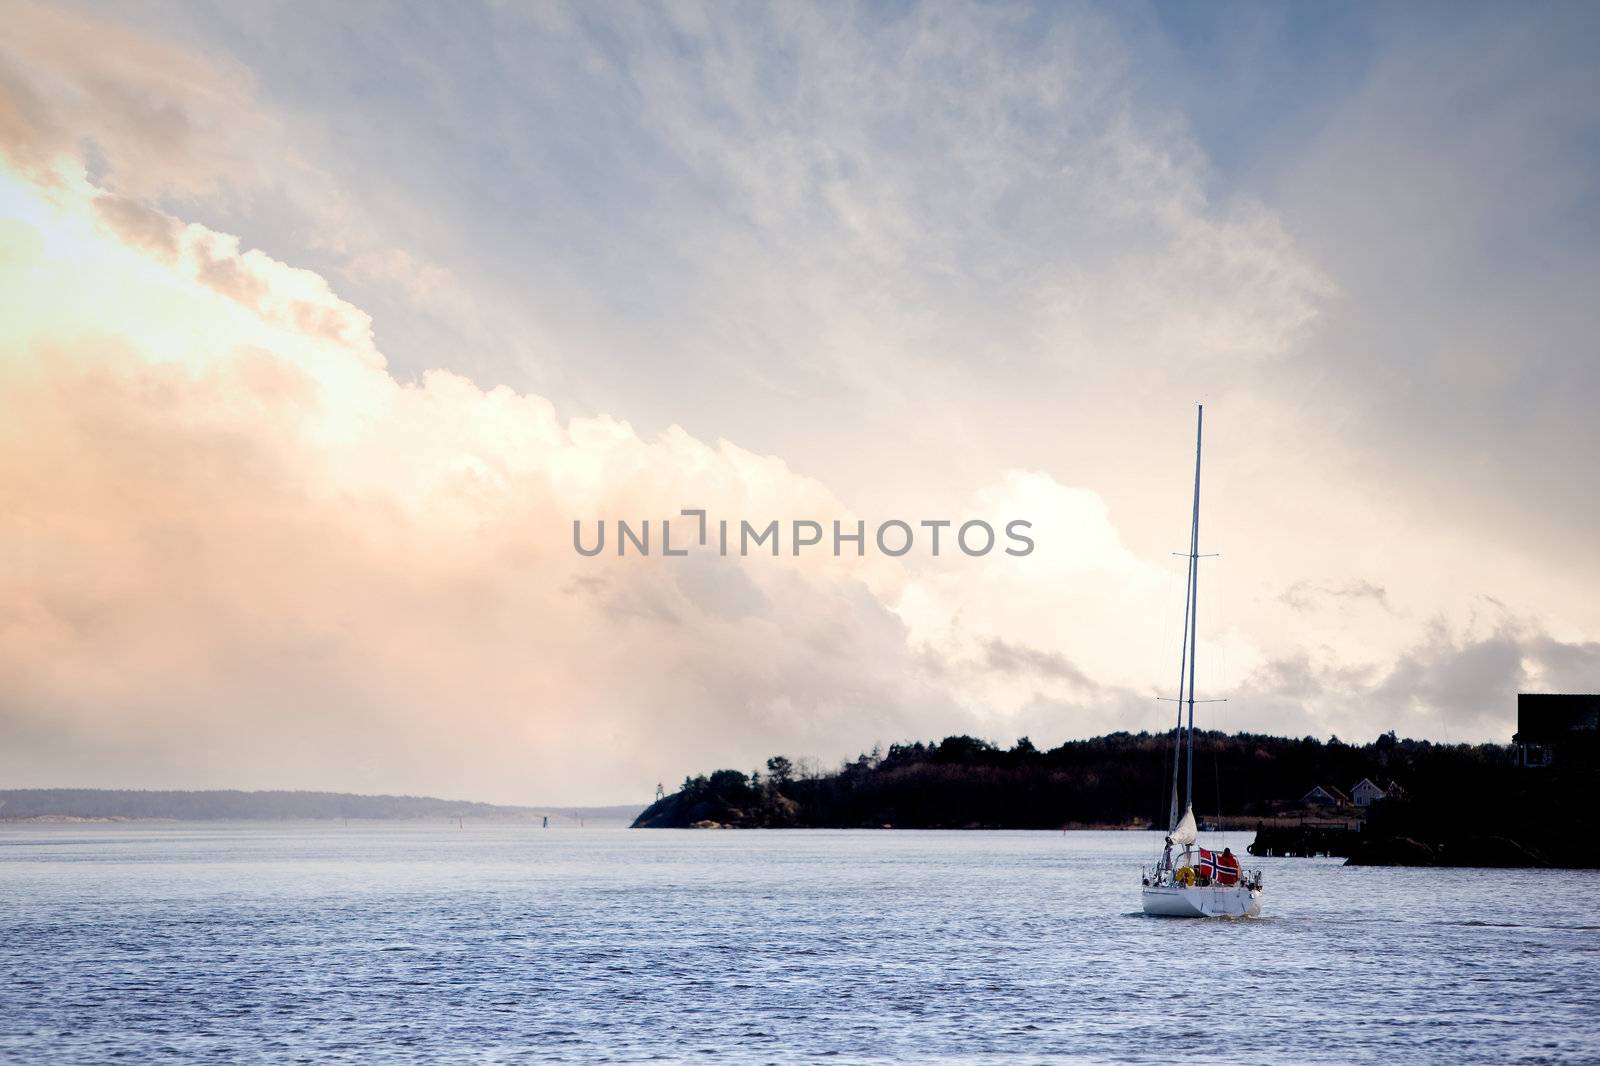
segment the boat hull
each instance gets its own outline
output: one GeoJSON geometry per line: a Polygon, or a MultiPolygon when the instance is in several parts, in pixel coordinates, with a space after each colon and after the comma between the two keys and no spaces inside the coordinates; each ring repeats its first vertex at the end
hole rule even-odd
{"type": "Polygon", "coordinates": [[[1242,885],[1228,886],[1184,887],[1175,885],[1145,886],[1142,896],[1144,914],[1155,916],[1199,918],[1220,917],[1259,917],[1262,909],[1262,895],[1260,889],[1252,890],[1242,885]]]}

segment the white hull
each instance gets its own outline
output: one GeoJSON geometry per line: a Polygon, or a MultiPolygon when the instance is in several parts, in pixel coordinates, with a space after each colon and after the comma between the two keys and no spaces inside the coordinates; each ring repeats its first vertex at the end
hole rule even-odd
{"type": "Polygon", "coordinates": [[[1184,887],[1173,885],[1159,885],[1143,887],[1143,910],[1146,915],[1199,918],[1216,917],[1259,917],[1262,909],[1262,895],[1259,889],[1253,890],[1243,885],[1228,886],[1184,887]]]}

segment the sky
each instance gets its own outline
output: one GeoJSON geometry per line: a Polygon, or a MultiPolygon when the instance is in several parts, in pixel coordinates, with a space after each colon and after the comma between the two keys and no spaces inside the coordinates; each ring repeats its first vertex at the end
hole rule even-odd
{"type": "Polygon", "coordinates": [[[1591,4],[1149,5],[33,4],[4,0],[0,60],[0,774],[12,787],[299,788],[422,793],[506,802],[622,803],[721,765],[750,770],[778,752],[827,766],[877,745],[965,732],[1005,743],[1168,728],[1182,618],[1196,402],[1207,406],[1198,673],[1204,726],[1366,741],[1387,730],[1451,743],[1510,740],[1517,692],[1600,689],[1600,419],[1599,15],[1591,4]],[[1033,553],[646,557],[577,554],[572,523],[676,518],[685,507],[734,521],[1029,520],[1033,553]]]}

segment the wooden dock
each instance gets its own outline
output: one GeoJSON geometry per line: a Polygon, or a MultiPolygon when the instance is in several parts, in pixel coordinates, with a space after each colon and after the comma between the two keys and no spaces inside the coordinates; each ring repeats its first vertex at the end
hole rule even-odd
{"type": "Polygon", "coordinates": [[[1255,841],[1247,848],[1252,856],[1301,857],[1329,856],[1349,858],[1362,840],[1361,823],[1318,823],[1302,822],[1293,824],[1257,824],[1255,841]]]}

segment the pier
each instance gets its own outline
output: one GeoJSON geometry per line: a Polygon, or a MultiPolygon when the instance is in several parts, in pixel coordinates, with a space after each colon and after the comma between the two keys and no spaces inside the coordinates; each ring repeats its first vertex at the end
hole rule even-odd
{"type": "Polygon", "coordinates": [[[1301,857],[1327,856],[1349,858],[1362,840],[1362,822],[1317,823],[1300,822],[1292,824],[1257,824],[1255,840],[1247,849],[1252,856],[1301,857]]]}

